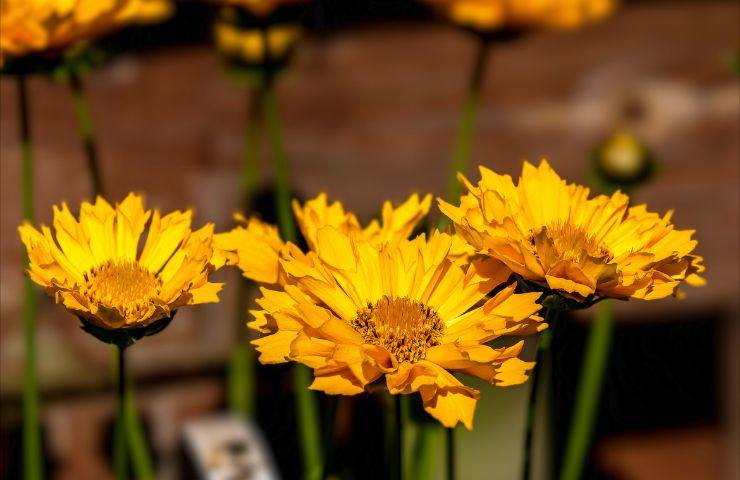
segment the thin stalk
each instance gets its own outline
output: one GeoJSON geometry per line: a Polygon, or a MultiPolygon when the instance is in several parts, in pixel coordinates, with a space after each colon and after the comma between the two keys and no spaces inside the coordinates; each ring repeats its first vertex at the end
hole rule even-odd
{"type": "Polygon", "coordinates": [[[554,331],[556,327],[559,311],[552,309],[546,309],[545,322],[549,324],[549,328],[540,334],[534,369],[533,369],[530,382],[531,384],[526,421],[525,441],[524,450],[524,460],[522,472],[522,480],[529,480],[532,464],[532,447],[536,413],[538,402],[549,400],[540,398],[539,391],[542,387],[541,382],[549,382],[548,378],[542,379],[542,372],[549,373],[551,359],[550,346],[554,331]]]}
{"type": "Polygon", "coordinates": [[[248,93],[247,122],[245,127],[243,161],[240,183],[242,193],[243,207],[245,210],[249,210],[251,202],[259,184],[259,162],[260,138],[262,107],[262,93],[261,88],[255,87],[250,89],[248,93]]]}
{"type": "Polygon", "coordinates": [[[444,427],[427,422],[418,424],[418,432],[413,459],[414,463],[410,473],[414,479],[421,480],[425,480],[435,475],[439,448],[439,444],[442,439],[442,431],[444,427]]]}
{"type": "Polygon", "coordinates": [[[293,242],[297,241],[297,233],[290,202],[291,200],[289,168],[283,142],[277,102],[273,86],[269,84],[265,87],[263,98],[265,114],[271,144],[276,188],[275,193],[278,221],[283,238],[287,241],[293,242]]]}
{"type": "Polygon", "coordinates": [[[394,432],[393,445],[394,451],[392,467],[393,470],[391,478],[395,480],[403,480],[403,466],[404,462],[403,451],[403,417],[401,399],[401,394],[397,394],[393,395],[394,403],[394,432]]]}
{"type": "MultiPolygon", "coordinates": [[[[40,423],[39,422],[39,390],[37,372],[37,337],[36,332],[37,316],[36,291],[30,278],[24,277],[22,314],[24,329],[25,366],[23,392],[23,466],[24,478],[28,480],[37,480],[43,478],[43,471],[40,423]]],[[[22,213],[24,221],[33,222],[34,216],[34,199],[33,154],[29,102],[25,75],[17,75],[18,101],[20,125],[20,138],[22,150],[22,213]]],[[[24,257],[24,267],[28,268],[29,259],[26,253],[24,257]]]]}
{"type": "MultiPolygon", "coordinates": [[[[256,367],[253,353],[249,345],[249,337],[241,319],[247,307],[248,281],[240,279],[237,306],[236,344],[234,346],[228,366],[228,404],[231,412],[241,417],[246,418],[255,414],[256,402],[256,367]]],[[[254,88],[249,90],[247,112],[247,120],[245,130],[242,172],[240,179],[242,206],[245,212],[249,211],[257,189],[259,176],[258,164],[260,143],[259,138],[262,109],[262,94],[260,89],[254,88]]]]}
{"type": "Polygon", "coordinates": [[[99,165],[98,154],[94,134],[92,119],[88,103],[84,91],[84,87],[81,79],[77,74],[71,73],[69,83],[72,93],[76,115],[80,132],[83,142],[88,169],[93,189],[93,194],[96,196],[105,194],[99,165]]]}
{"type": "Polygon", "coordinates": [[[126,408],[125,404],[126,386],[125,347],[117,346],[117,371],[118,375],[117,382],[117,407],[116,430],[114,436],[114,445],[113,466],[116,480],[128,480],[128,459],[126,439],[127,435],[126,408]]]}
{"type": "Polygon", "coordinates": [[[309,480],[319,480],[323,469],[322,463],[321,442],[316,400],[314,393],[309,389],[311,373],[308,368],[299,364],[292,366],[293,387],[296,398],[296,409],[299,426],[304,466],[304,479],[309,480]]]}
{"type": "Polygon", "coordinates": [[[228,399],[230,411],[242,418],[247,418],[255,414],[255,403],[256,390],[254,356],[246,340],[246,335],[237,334],[237,343],[234,347],[231,356],[228,369],[228,399]]]}
{"type": "Polygon", "coordinates": [[[447,443],[446,447],[447,465],[447,480],[454,480],[456,477],[456,467],[455,428],[447,428],[446,431],[447,443]]]}
{"type": "Polygon", "coordinates": [[[154,480],[155,476],[151,457],[145,439],[143,428],[137,414],[133,390],[129,381],[127,381],[125,394],[124,415],[126,438],[132,465],[137,479],[142,480],[154,480]]]}
{"type": "MultiPolygon", "coordinates": [[[[475,120],[480,106],[481,91],[484,78],[490,44],[488,40],[481,38],[479,41],[463,107],[450,169],[446,198],[448,202],[455,204],[459,199],[461,194],[461,186],[457,178],[457,172],[466,173],[471,153],[474,133],[475,120]]],[[[440,220],[439,229],[444,230],[450,220],[444,215],[440,220]]]]}
{"type": "MultiPolygon", "coordinates": [[[[283,239],[295,243],[297,239],[297,233],[290,203],[290,191],[289,170],[283,144],[282,135],[277,103],[272,82],[268,81],[263,93],[263,102],[267,127],[271,143],[276,187],[275,193],[278,221],[283,239]]],[[[321,443],[317,404],[314,393],[309,388],[311,375],[307,367],[297,364],[292,367],[294,392],[296,396],[296,406],[300,432],[303,455],[305,478],[310,479],[315,479],[319,477],[323,469],[322,464],[321,443]]]]}
{"type": "Polygon", "coordinates": [[[602,388],[604,375],[608,362],[614,327],[613,306],[610,301],[604,301],[597,307],[595,319],[591,325],[576,398],[571,424],[560,475],[560,480],[579,480],[582,476],[588,453],[602,388]]]}
{"type": "Polygon", "coordinates": [[[331,472],[334,448],[333,449],[334,431],[338,406],[342,396],[336,395],[329,395],[327,399],[328,401],[328,407],[326,410],[324,422],[323,441],[322,440],[324,457],[322,478],[326,478],[331,472]]]}

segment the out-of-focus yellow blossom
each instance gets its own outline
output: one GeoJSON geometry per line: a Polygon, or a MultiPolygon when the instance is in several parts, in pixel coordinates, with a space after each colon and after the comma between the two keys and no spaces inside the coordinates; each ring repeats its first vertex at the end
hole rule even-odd
{"type": "MultiPolygon", "coordinates": [[[[387,200],[382,207],[381,223],[373,219],[364,229],[355,215],[346,211],[340,202],[328,203],[326,194],[322,194],[302,205],[298,202],[293,200],[293,208],[299,226],[310,249],[316,249],[318,231],[325,226],[331,226],[342,232],[365,239],[377,248],[387,244],[395,244],[404,239],[408,238],[419,223],[429,211],[432,199],[430,194],[421,199],[416,193],[412,195],[403,203],[395,208],[387,200]]],[[[227,258],[229,264],[238,265],[246,277],[263,284],[281,283],[282,276],[279,261],[281,251],[285,245],[276,228],[255,218],[247,219],[237,214],[236,219],[240,225],[228,232],[217,234],[215,238],[215,244],[227,258]]],[[[460,255],[464,255],[465,247],[456,242],[456,251],[460,255]]],[[[293,252],[298,249],[293,245],[288,249],[293,252]]]]}
{"type": "Polygon", "coordinates": [[[314,250],[305,255],[284,255],[280,262],[287,278],[284,284],[261,289],[263,295],[258,301],[260,308],[252,312],[255,320],[248,325],[266,335],[254,341],[262,363],[300,362],[313,369],[315,378],[310,388],[330,394],[353,395],[363,392],[370,383],[382,380],[391,394],[421,393],[425,410],[447,427],[454,427],[459,421],[471,430],[478,391],[463,384],[451,371],[472,375],[501,386],[523,383],[533,365],[518,358],[523,342],[507,348],[490,348],[486,343],[501,336],[530,334],[547,328],[537,314],[539,293],[514,294],[515,285],[504,286],[494,297],[486,298],[489,292],[506,282],[511,272],[504,264],[495,259],[480,257],[465,265],[453,262],[448,256],[453,238],[446,233],[435,232],[429,239],[422,235],[412,240],[402,239],[379,246],[354,232],[327,225],[317,229],[314,239],[314,250]]]}
{"type": "Polygon", "coordinates": [[[500,260],[525,279],[557,292],[561,295],[579,301],[592,297],[659,299],[676,293],[683,281],[696,287],[705,283],[698,274],[703,271],[702,258],[692,253],[698,242],[692,238],[694,230],[676,230],[670,221],[672,211],[663,216],[647,211],[646,205],[629,206],[629,198],[620,192],[589,198],[589,188],[567,183],[543,160],[537,168],[526,161],[517,186],[509,175],[499,175],[481,166],[481,180],[475,186],[459,175],[470,193],[462,197],[458,207],[439,199],[440,209],[454,222],[457,232],[481,254],[500,260]]]}
{"type": "Polygon", "coordinates": [[[54,232],[44,225],[39,231],[27,222],[18,228],[29,257],[28,274],[33,281],[45,288],[48,294],[72,312],[99,327],[106,329],[128,329],[145,327],[160,319],[168,317],[178,308],[185,305],[218,302],[217,294],[222,284],[208,282],[208,276],[225,262],[213,247],[213,224],[208,224],[195,232],[191,230],[191,211],[176,211],[162,216],[158,210],[145,210],[142,196],[130,194],[114,208],[100,196],[94,204],[83,201],[78,220],[73,216],[66,204],[54,208],[54,232]],[[146,230],[143,248],[139,251],[139,241],[146,230]]]}
{"type": "Polygon", "coordinates": [[[237,7],[245,10],[258,17],[267,17],[280,7],[286,5],[302,3],[296,0],[216,0],[212,0],[216,3],[237,7]]]}
{"type": "Polygon", "coordinates": [[[240,28],[228,22],[220,21],[215,24],[214,33],[216,44],[219,50],[228,57],[234,57],[247,63],[261,63],[266,60],[279,61],[286,57],[298,40],[301,34],[300,26],[290,24],[280,25],[273,25],[265,28],[264,32],[258,28],[240,28]]]}
{"type": "Polygon", "coordinates": [[[173,10],[173,4],[168,0],[0,0],[0,64],[9,58],[20,57],[28,54],[63,50],[79,42],[90,40],[128,25],[155,22],[166,18],[173,10]]]}
{"type": "Polygon", "coordinates": [[[616,0],[427,0],[427,2],[437,7],[455,24],[481,32],[490,32],[498,30],[521,30],[542,27],[566,29],[572,29],[609,15],[615,8],[616,0]]]}

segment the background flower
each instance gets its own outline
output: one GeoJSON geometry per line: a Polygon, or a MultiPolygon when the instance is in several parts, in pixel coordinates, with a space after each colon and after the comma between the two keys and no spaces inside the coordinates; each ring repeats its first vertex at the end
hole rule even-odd
{"type": "MultiPolygon", "coordinates": [[[[293,200],[293,209],[299,226],[310,250],[316,249],[318,230],[326,226],[331,226],[346,234],[361,237],[377,247],[407,239],[428,212],[431,205],[431,195],[426,195],[421,201],[417,194],[412,195],[395,209],[389,200],[382,205],[381,222],[371,220],[366,227],[362,227],[354,213],[346,211],[340,202],[327,203],[327,195],[322,193],[302,206],[298,201],[293,200]]],[[[246,277],[263,284],[271,284],[278,283],[282,277],[279,263],[280,252],[284,245],[276,227],[265,223],[256,218],[247,219],[240,213],[234,217],[240,225],[228,232],[217,234],[215,238],[215,244],[225,257],[228,264],[238,266],[246,277]]],[[[456,251],[462,256],[467,250],[456,241],[456,251]]],[[[293,246],[289,248],[295,251],[297,247],[293,246]]]]}
{"type": "Polygon", "coordinates": [[[478,31],[487,32],[498,30],[517,30],[542,27],[567,29],[575,28],[608,15],[614,10],[617,0],[428,0],[429,3],[436,7],[455,24],[478,31]]]}

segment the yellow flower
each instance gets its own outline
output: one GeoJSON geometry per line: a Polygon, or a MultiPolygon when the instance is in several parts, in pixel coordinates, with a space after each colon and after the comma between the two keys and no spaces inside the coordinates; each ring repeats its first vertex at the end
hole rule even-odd
{"type": "Polygon", "coordinates": [[[82,202],[78,221],[66,205],[54,206],[54,235],[49,227],[42,226],[40,231],[27,223],[19,227],[20,238],[26,247],[30,262],[28,273],[32,280],[45,288],[48,294],[72,312],[99,327],[107,329],[126,329],[144,327],[160,319],[168,317],[180,306],[195,304],[217,302],[221,284],[208,282],[208,275],[223,264],[223,258],[212,249],[213,225],[209,224],[196,231],[191,230],[191,211],[176,211],[161,217],[159,210],[144,210],[142,196],[130,194],[114,208],[100,196],[94,204],[82,202]],[[138,246],[145,229],[146,233],[141,252],[138,246]]]}
{"type": "Polygon", "coordinates": [[[614,10],[616,0],[428,0],[428,2],[438,7],[453,23],[482,32],[489,32],[497,30],[517,30],[540,27],[544,27],[568,29],[575,28],[608,15],[614,10]]]}
{"type": "Polygon", "coordinates": [[[72,46],[78,42],[90,40],[102,35],[107,34],[127,25],[158,21],[170,15],[173,9],[172,3],[168,0],[44,0],[0,0],[0,65],[8,57],[18,57],[33,53],[62,50],[72,46]]]}
{"type": "Polygon", "coordinates": [[[260,63],[266,60],[279,61],[285,59],[300,37],[301,31],[299,26],[290,24],[269,26],[264,34],[261,28],[240,28],[225,21],[218,21],[215,25],[214,33],[216,45],[223,54],[229,57],[233,57],[248,63],[260,63]],[[267,52],[264,48],[267,43],[267,52]]]}
{"type": "Polygon", "coordinates": [[[537,168],[526,161],[517,186],[509,175],[499,175],[481,166],[481,180],[475,186],[459,175],[469,191],[457,207],[439,199],[440,208],[454,223],[457,231],[480,253],[500,260],[525,279],[555,291],[566,297],[580,301],[592,296],[599,297],[657,299],[676,294],[679,286],[684,281],[692,285],[702,285],[705,281],[697,274],[703,271],[702,258],[693,254],[697,241],[692,239],[693,230],[676,230],[670,221],[672,211],[662,217],[647,210],[645,205],[629,207],[629,197],[619,192],[589,198],[589,189],[580,185],[568,184],[555,173],[545,160],[537,168]]]}
{"type": "Polygon", "coordinates": [[[301,3],[297,1],[279,0],[214,0],[214,3],[219,3],[224,5],[228,5],[245,9],[252,14],[259,17],[267,17],[281,6],[293,3],[301,3]]]}
{"type": "MultiPolygon", "coordinates": [[[[373,219],[364,229],[354,214],[346,211],[340,202],[327,203],[327,195],[322,193],[302,206],[294,199],[293,208],[298,224],[310,249],[316,249],[317,231],[325,226],[331,226],[345,233],[360,237],[377,247],[387,244],[394,244],[403,239],[407,239],[429,210],[431,205],[431,195],[427,195],[421,200],[415,193],[395,209],[387,200],[382,206],[382,223],[373,219]]],[[[284,243],[275,227],[254,218],[247,220],[242,215],[236,215],[236,221],[241,224],[229,232],[215,235],[215,246],[222,251],[230,265],[238,265],[246,277],[263,284],[280,283],[283,277],[280,270],[279,259],[284,243]]],[[[465,249],[456,242],[457,250],[461,256],[465,249]]],[[[291,250],[298,250],[294,245],[287,247],[291,250]]]]}
{"type": "Polygon", "coordinates": [[[546,326],[536,314],[541,307],[536,303],[539,293],[514,294],[515,285],[504,285],[511,273],[502,262],[482,256],[463,266],[448,259],[453,237],[436,231],[427,241],[425,236],[385,244],[379,248],[360,236],[326,225],[316,232],[315,249],[306,255],[285,255],[280,262],[289,281],[272,289],[264,287],[250,327],[267,335],[254,341],[262,363],[300,362],[313,369],[315,378],[310,388],[330,394],[353,395],[363,392],[370,382],[383,379],[390,394],[420,393],[426,410],[448,428],[460,422],[470,429],[479,392],[466,386],[450,372],[455,371],[481,378],[495,385],[505,386],[524,382],[533,365],[517,358],[523,345],[522,341],[510,347],[492,348],[484,344],[503,335],[523,335],[543,330],[546,326]],[[489,299],[487,294],[500,285],[501,290],[489,299]]]}

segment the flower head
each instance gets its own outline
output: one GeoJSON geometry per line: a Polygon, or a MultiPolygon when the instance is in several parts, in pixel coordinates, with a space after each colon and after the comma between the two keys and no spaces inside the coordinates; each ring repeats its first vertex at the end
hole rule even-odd
{"type": "Polygon", "coordinates": [[[90,40],[128,25],[159,21],[172,13],[172,3],[168,0],[115,0],[99,1],[77,0],[64,1],[52,0],[0,0],[0,64],[8,57],[18,57],[33,53],[63,50],[81,41],[90,40]]]}
{"type": "Polygon", "coordinates": [[[455,24],[481,32],[490,32],[502,30],[514,31],[540,27],[571,29],[601,18],[611,13],[615,6],[617,0],[428,0],[428,2],[437,7],[455,24]]]}
{"type": "Polygon", "coordinates": [[[44,225],[39,231],[27,222],[18,228],[29,257],[28,274],[32,280],[46,289],[47,293],[69,310],[98,327],[106,329],[131,329],[145,327],[160,319],[170,317],[175,310],[184,305],[217,302],[221,284],[208,282],[208,277],[224,260],[212,249],[213,225],[209,224],[196,231],[191,230],[191,211],[176,211],[162,216],[158,210],[144,210],[142,196],[130,194],[114,208],[100,196],[94,204],[83,202],[77,220],[65,204],[54,208],[54,232],[44,225]],[[146,230],[145,240],[139,252],[139,243],[146,230]]]}
{"type": "Polygon", "coordinates": [[[581,301],[591,297],[658,299],[675,293],[682,282],[700,286],[704,281],[698,274],[703,271],[702,258],[693,254],[697,241],[692,238],[693,230],[677,230],[670,221],[672,212],[662,216],[648,211],[645,205],[629,206],[629,198],[620,192],[589,198],[589,188],[567,183],[559,177],[545,160],[537,168],[526,161],[517,186],[508,175],[499,175],[481,166],[481,179],[476,186],[460,175],[469,192],[456,207],[439,199],[440,208],[454,223],[457,231],[481,254],[500,260],[523,278],[574,300],[581,301]]]}
{"type": "MultiPolygon", "coordinates": [[[[377,247],[387,244],[394,244],[409,237],[418,224],[427,214],[431,205],[431,194],[422,198],[414,194],[396,208],[388,201],[383,204],[381,223],[374,219],[364,228],[353,213],[346,211],[340,202],[327,203],[327,195],[323,193],[301,205],[298,201],[293,201],[293,208],[298,224],[310,250],[316,249],[318,231],[325,226],[331,226],[346,234],[362,238],[377,247]]],[[[246,219],[241,215],[236,215],[236,220],[240,225],[230,231],[215,236],[215,244],[226,257],[227,263],[239,266],[245,276],[262,284],[281,283],[285,278],[281,271],[279,260],[281,251],[285,247],[289,250],[298,250],[294,244],[285,245],[276,228],[255,218],[246,219]]],[[[456,242],[457,251],[462,255],[464,248],[456,242]]]]}
{"type": "Polygon", "coordinates": [[[352,395],[362,392],[372,382],[383,381],[391,394],[420,393],[426,410],[448,428],[460,422],[471,429],[478,391],[466,386],[450,372],[455,371],[482,378],[494,385],[512,385],[524,382],[533,365],[517,358],[524,342],[502,348],[492,348],[484,344],[501,336],[534,333],[547,327],[537,314],[539,293],[514,294],[515,286],[506,284],[511,272],[502,262],[488,258],[478,258],[463,266],[447,257],[453,242],[449,234],[436,232],[428,239],[423,235],[411,240],[404,239],[379,246],[364,238],[333,226],[323,226],[316,231],[314,249],[305,255],[294,249],[280,260],[287,282],[270,288],[264,287],[250,327],[266,335],[254,341],[263,363],[299,362],[313,368],[315,378],[310,388],[332,394],[352,395]],[[490,299],[487,294],[498,288],[490,299]]]}

